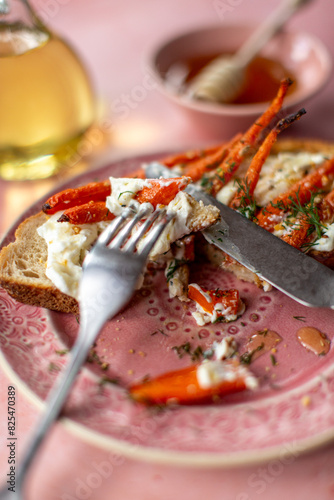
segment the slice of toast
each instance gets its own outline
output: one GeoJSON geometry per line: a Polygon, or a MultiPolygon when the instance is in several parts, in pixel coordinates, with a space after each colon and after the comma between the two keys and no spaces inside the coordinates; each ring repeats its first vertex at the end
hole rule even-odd
{"type": "Polygon", "coordinates": [[[10,295],[17,300],[24,303],[64,312],[78,313],[78,307],[77,301],[73,298],[60,292],[53,284],[45,274],[46,263],[47,259],[47,246],[44,240],[37,234],[37,228],[47,220],[47,216],[42,211],[21,223],[16,232],[16,240],[3,248],[0,254],[0,285],[7,290],[10,295]]]}
{"type": "MultiPolygon", "coordinates": [[[[48,250],[45,240],[37,233],[37,228],[46,222],[48,216],[41,212],[21,222],[16,232],[16,237],[15,241],[2,249],[0,253],[0,285],[15,299],[26,304],[35,305],[62,312],[77,314],[79,312],[78,303],[76,299],[59,291],[45,274],[48,250]]],[[[189,232],[197,232],[215,223],[219,218],[219,210],[213,206],[205,206],[189,196],[189,201],[192,207],[192,212],[187,224],[189,232]]]]}

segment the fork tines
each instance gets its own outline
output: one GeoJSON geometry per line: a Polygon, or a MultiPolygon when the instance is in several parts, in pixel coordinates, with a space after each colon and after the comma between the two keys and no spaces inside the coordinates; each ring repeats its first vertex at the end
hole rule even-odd
{"type": "Polygon", "coordinates": [[[141,239],[145,237],[145,242],[138,253],[143,256],[147,256],[166,226],[177,214],[171,213],[167,214],[167,207],[158,208],[151,213],[147,205],[140,207],[137,212],[133,206],[126,207],[120,216],[116,217],[103,232],[97,241],[97,245],[102,246],[107,246],[112,249],[121,249],[127,252],[136,252],[136,246],[141,239]],[[137,231],[133,234],[131,234],[134,228],[138,222],[145,218],[147,217],[137,231]],[[160,219],[156,224],[153,223],[160,219]]]}

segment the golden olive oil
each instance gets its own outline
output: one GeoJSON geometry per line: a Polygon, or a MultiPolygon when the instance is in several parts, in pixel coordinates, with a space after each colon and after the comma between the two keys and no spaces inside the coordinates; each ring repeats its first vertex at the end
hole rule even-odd
{"type": "Polygon", "coordinates": [[[57,172],[75,154],[77,145],[94,120],[95,116],[94,98],[89,79],[80,61],[68,45],[61,39],[51,33],[28,28],[18,24],[0,26],[0,177],[11,180],[45,178],[57,172]]]}

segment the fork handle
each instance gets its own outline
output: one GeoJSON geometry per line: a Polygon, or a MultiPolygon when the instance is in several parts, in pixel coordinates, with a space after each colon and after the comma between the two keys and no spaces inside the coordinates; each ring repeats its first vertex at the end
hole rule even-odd
{"type": "MultiPolygon", "coordinates": [[[[20,462],[18,472],[16,476],[16,488],[17,492],[21,492],[24,478],[26,473],[48,430],[58,417],[77,375],[89,352],[91,345],[86,342],[82,341],[83,337],[79,337],[70,354],[71,359],[64,372],[60,375],[60,379],[56,383],[47,401],[47,407],[45,412],[42,416],[35,429],[34,433],[23,458],[20,462]]],[[[0,491],[0,499],[10,498],[15,499],[14,495],[7,496],[8,491],[0,491]]],[[[98,324],[96,329],[100,330],[103,325],[98,324]]],[[[23,498],[20,494],[17,498],[23,498]]]]}
{"type": "MultiPolygon", "coordinates": [[[[99,290],[103,289],[107,290],[108,286],[114,289],[115,287],[104,267],[98,266],[91,266],[84,274],[85,285],[90,291],[90,299],[81,298],[80,303],[80,327],[77,339],[69,355],[70,361],[62,375],[58,379],[46,402],[47,407],[34,431],[32,438],[20,463],[16,477],[16,486],[17,492],[21,492],[25,476],[48,430],[58,417],[78,373],[99,333],[108,319],[116,315],[132,296],[137,275],[132,269],[131,264],[124,256],[123,273],[129,273],[127,282],[123,290],[119,283],[118,293],[113,293],[112,306],[107,307],[103,300],[98,294],[99,290]],[[92,300],[93,296],[97,299],[93,304],[92,300]]],[[[22,499],[21,495],[8,497],[8,491],[2,490],[0,494],[0,500],[11,498],[11,500],[22,499]]],[[[108,265],[113,266],[113,260],[108,265]]]]}

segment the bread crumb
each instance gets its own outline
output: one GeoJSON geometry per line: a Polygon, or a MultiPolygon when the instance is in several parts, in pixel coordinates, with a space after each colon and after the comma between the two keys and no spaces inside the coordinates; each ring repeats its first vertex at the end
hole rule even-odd
{"type": "Polygon", "coordinates": [[[272,348],[271,351],[271,352],[275,354],[276,352],[277,354],[277,349],[276,348],[272,348]]]}
{"type": "Polygon", "coordinates": [[[132,354],[136,351],[133,349],[129,349],[129,351],[128,352],[132,354]]]}
{"type": "Polygon", "coordinates": [[[142,351],[139,351],[138,354],[143,357],[147,356],[145,355],[147,354],[142,351]]]}
{"type": "Polygon", "coordinates": [[[130,370],[129,369],[127,373],[130,375],[131,375],[135,372],[131,369],[130,370]]]}
{"type": "Polygon", "coordinates": [[[304,407],[309,407],[311,404],[311,397],[308,395],[306,395],[302,397],[301,402],[304,407]]]}

